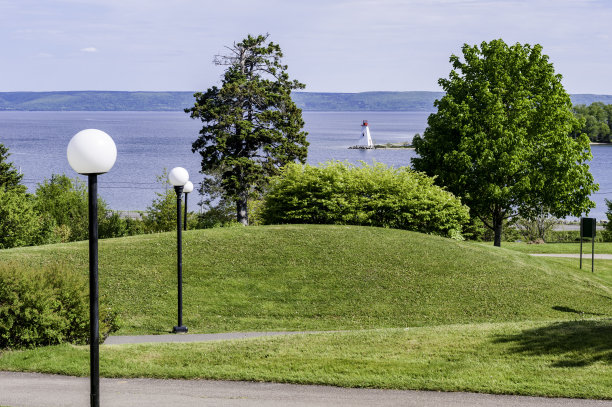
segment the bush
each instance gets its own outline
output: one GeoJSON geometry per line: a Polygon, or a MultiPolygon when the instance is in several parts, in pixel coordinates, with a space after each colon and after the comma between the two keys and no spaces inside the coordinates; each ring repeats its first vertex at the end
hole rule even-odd
{"type": "Polygon", "coordinates": [[[607,210],[606,214],[607,218],[607,222],[605,225],[604,230],[602,234],[603,240],[607,242],[612,242],[612,200],[605,199],[605,202],[607,206],[607,210]]]}
{"type": "MultiPolygon", "coordinates": [[[[83,276],[56,265],[39,268],[26,268],[10,263],[0,264],[0,348],[24,348],[57,344],[67,342],[78,344],[89,343],[89,310],[88,283],[83,276]]],[[[119,328],[117,314],[101,301],[100,308],[100,337],[102,341],[111,333],[119,328]]]]}
{"type": "Polygon", "coordinates": [[[177,220],[177,199],[175,191],[173,189],[169,189],[164,193],[156,193],[158,197],[154,199],[151,205],[147,209],[146,216],[143,218],[145,229],[148,233],[166,232],[167,231],[176,230],[177,220]]]}
{"type": "Polygon", "coordinates": [[[514,225],[526,241],[538,241],[536,240],[548,241],[555,225],[559,220],[546,214],[540,214],[532,219],[528,219],[521,217],[514,218],[514,225]]]}
{"type": "Polygon", "coordinates": [[[45,240],[42,220],[40,216],[35,211],[32,203],[26,194],[20,191],[12,190],[5,190],[0,187],[0,249],[36,244],[40,240],[45,240]]]}
{"type": "Polygon", "coordinates": [[[329,162],[318,168],[310,165],[290,164],[284,167],[280,175],[272,178],[260,214],[263,224],[291,223],[340,224],[363,225],[396,228],[459,238],[463,226],[469,219],[468,208],[462,204],[458,198],[433,183],[434,179],[406,167],[392,168],[380,163],[371,166],[364,163],[359,167],[348,163],[336,162],[329,162]]]}
{"type": "Polygon", "coordinates": [[[108,210],[103,218],[99,219],[99,238],[103,239],[106,238],[111,238],[127,236],[128,234],[127,225],[125,220],[121,218],[120,213],[108,210]]]}
{"type": "MultiPolygon", "coordinates": [[[[68,241],[84,240],[88,238],[88,193],[86,184],[77,178],[72,179],[65,175],[59,175],[53,174],[50,179],[46,179],[42,184],[38,184],[35,196],[35,209],[45,216],[52,218],[59,229],[57,238],[63,241],[65,232],[69,232],[68,241]]],[[[98,219],[104,219],[107,211],[105,202],[100,198],[98,198],[98,219]]]]}

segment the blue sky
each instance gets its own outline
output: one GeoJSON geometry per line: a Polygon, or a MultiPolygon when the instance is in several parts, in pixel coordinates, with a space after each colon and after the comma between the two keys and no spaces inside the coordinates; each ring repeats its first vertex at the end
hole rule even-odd
{"type": "Polygon", "coordinates": [[[612,94],[612,44],[610,34],[612,18],[612,1],[608,0],[298,0],[45,0],[0,0],[0,91],[109,90],[153,91],[160,90],[203,90],[219,82],[223,69],[212,64],[213,56],[249,34],[270,33],[270,39],[282,46],[290,76],[307,84],[306,91],[335,92],[438,90],[437,79],[449,75],[449,55],[459,52],[463,43],[475,44],[497,38],[513,43],[541,44],[557,72],[563,75],[567,92],[612,94]]]}

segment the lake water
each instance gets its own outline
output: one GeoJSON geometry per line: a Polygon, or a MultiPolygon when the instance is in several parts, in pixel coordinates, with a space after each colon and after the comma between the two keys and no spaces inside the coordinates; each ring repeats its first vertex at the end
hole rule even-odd
{"type": "MultiPolygon", "coordinates": [[[[144,210],[164,187],[155,183],[156,177],[165,169],[181,166],[187,169],[194,184],[202,180],[199,155],[191,153],[191,144],[197,137],[201,122],[190,119],[187,114],[179,112],[0,112],[0,142],[10,149],[9,160],[24,173],[24,182],[32,193],[38,184],[53,174],[65,174],[86,180],[71,169],[66,158],[66,148],[71,137],[79,131],[88,128],[96,128],[107,132],[115,141],[118,152],[117,161],[109,173],[99,177],[99,193],[114,210],[144,210]]],[[[415,133],[422,133],[426,126],[428,112],[303,112],[310,144],[307,162],[313,164],[333,160],[344,160],[355,163],[361,160],[369,163],[376,161],[395,166],[409,166],[411,157],[415,156],[414,150],[400,149],[356,150],[347,148],[359,140],[362,120],[368,120],[375,144],[410,141],[415,133]]],[[[605,220],[604,198],[612,199],[612,146],[595,144],[592,148],[594,158],[591,164],[591,170],[601,190],[591,197],[598,206],[588,215],[605,220]]]]}

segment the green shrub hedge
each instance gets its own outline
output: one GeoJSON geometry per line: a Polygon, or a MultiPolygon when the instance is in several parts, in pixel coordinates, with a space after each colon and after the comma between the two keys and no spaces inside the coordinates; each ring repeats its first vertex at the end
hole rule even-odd
{"type": "Polygon", "coordinates": [[[460,238],[463,226],[469,219],[469,210],[451,193],[435,185],[432,178],[406,167],[392,168],[380,163],[369,165],[362,163],[358,166],[342,162],[332,161],[318,167],[298,164],[290,164],[284,167],[280,175],[272,178],[259,215],[263,224],[298,223],[325,224],[344,224],[386,227],[416,231],[460,238]]]}
{"type": "MultiPolygon", "coordinates": [[[[89,335],[89,306],[88,283],[85,277],[58,265],[35,268],[25,268],[16,264],[9,263],[0,265],[0,348],[25,348],[57,344],[67,342],[78,344],[88,343],[89,335]]],[[[119,328],[117,314],[101,302],[100,307],[100,336],[102,340],[119,328]]]]}

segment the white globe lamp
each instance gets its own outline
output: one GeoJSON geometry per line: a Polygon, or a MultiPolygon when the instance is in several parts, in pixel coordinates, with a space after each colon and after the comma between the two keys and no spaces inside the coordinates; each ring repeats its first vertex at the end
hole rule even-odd
{"type": "Polygon", "coordinates": [[[95,129],[87,129],[79,132],[73,136],[68,145],[67,150],[67,158],[70,165],[77,173],[86,175],[91,174],[102,174],[108,172],[113,166],[116,160],[117,154],[117,150],[114,142],[110,136],[103,131],[95,129]]]}
{"type": "Polygon", "coordinates": [[[189,175],[186,169],[182,167],[174,167],[168,175],[168,180],[173,186],[178,187],[178,186],[183,187],[187,183],[189,179],[189,175]]]}
{"type": "Polygon", "coordinates": [[[192,182],[191,181],[187,181],[184,186],[183,189],[185,201],[184,216],[184,218],[183,227],[186,232],[187,229],[187,218],[188,210],[187,208],[188,194],[192,192],[194,187],[192,182]]]}

